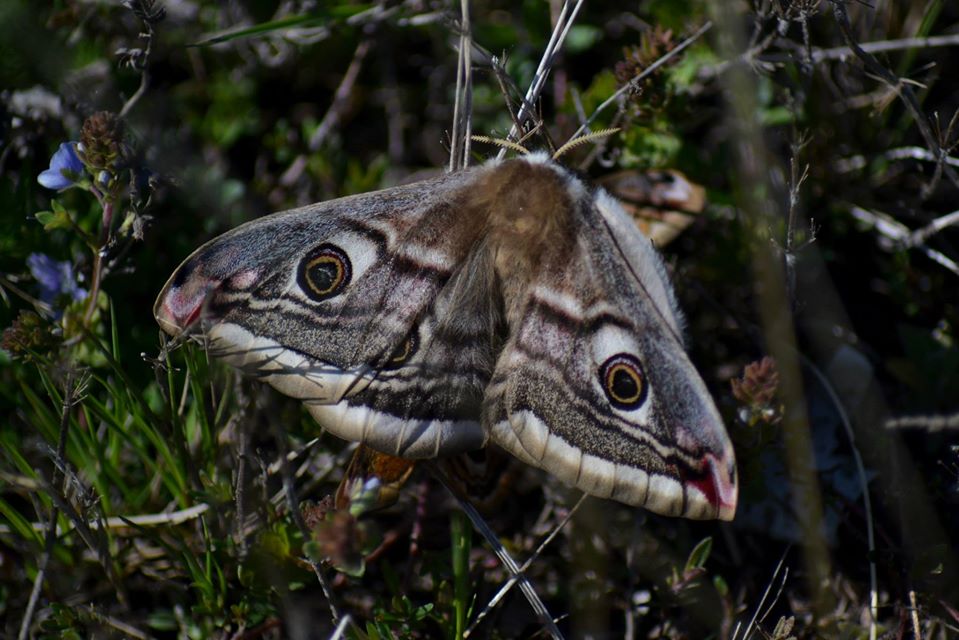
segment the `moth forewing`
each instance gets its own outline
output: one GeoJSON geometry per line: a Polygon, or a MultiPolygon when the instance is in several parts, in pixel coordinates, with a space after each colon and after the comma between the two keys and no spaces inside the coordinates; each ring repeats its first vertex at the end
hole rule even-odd
{"type": "Polygon", "coordinates": [[[477,243],[481,223],[459,207],[462,191],[479,168],[390,189],[339,199],[269,216],[240,226],[201,247],[173,274],[157,300],[155,314],[162,329],[174,335],[198,329],[211,338],[215,353],[245,371],[261,377],[282,392],[302,400],[324,428],[345,439],[366,442],[387,453],[415,457],[431,457],[481,447],[486,438],[475,416],[488,373],[473,363],[491,362],[492,356],[477,351],[490,348],[486,326],[459,329],[458,338],[471,339],[470,331],[487,337],[470,345],[450,344],[449,332],[434,335],[439,322],[433,317],[451,280],[477,243]]]}

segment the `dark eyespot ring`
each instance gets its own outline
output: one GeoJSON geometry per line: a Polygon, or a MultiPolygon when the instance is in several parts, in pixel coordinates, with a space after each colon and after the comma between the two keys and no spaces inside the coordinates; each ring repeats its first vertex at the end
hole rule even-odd
{"type": "Polygon", "coordinates": [[[419,342],[416,329],[414,328],[403,341],[394,351],[387,360],[383,368],[387,370],[397,369],[404,365],[416,352],[418,348],[419,342]]]}
{"type": "Polygon", "coordinates": [[[333,244],[321,244],[314,249],[302,260],[299,271],[298,282],[302,291],[311,298],[318,301],[322,301],[337,295],[350,283],[352,273],[351,264],[347,255],[343,250],[333,244]]]}
{"type": "Polygon", "coordinates": [[[641,406],[645,401],[648,395],[648,387],[641,363],[634,356],[624,353],[620,353],[609,358],[600,367],[599,374],[601,385],[608,399],[614,407],[625,410],[634,410],[641,406]]]}

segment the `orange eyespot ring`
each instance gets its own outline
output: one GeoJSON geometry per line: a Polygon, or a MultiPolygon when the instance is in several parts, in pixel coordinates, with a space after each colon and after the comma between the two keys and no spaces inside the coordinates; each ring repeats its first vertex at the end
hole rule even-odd
{"type": "Polygon", "coordinates": [[[320,245],[310,252],[302,261],[298,276],[298,282],[301,290],[314,300],[321,301],[339,294],[349,283],[352,275],[350,261],[345,252],[335,245],[326,243],[320,245]]]}
{"type": "Polygon", "coordinates": [[[410,333],[391,355],[384,366],[386,370],[396,369],[402,366],[415,354],[418,348],[418,339],[415,327],[410,333]]]}
{"type": "Polygon", "coordinates": [[[625,410],[634,410],[641,406],[646,400],[648,393],[648,388],[641,364],[638,359],[629,354],[621,353],[613,356],[606,360],[600,368],[599,375],[603,390],[612,405],[617,408],[625,410]]]}

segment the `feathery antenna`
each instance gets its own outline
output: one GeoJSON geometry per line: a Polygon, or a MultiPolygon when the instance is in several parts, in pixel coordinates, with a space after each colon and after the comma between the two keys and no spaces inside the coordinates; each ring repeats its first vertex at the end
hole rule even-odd
{"type": "Polygon", "coordinates": [[[562,155],[571,149],[597,139],[615,134],[622,129],[614,127],[591,132],[576,138],[571,139],[556,150],[552,157],[555,160],[559,159],[562,155]]]}
{"type": "Polygon", "coordinates": [[[509,149],[513,150],[523,155],[527,155],[531,152],[519,143],[506,139],[495,138],[479,135],[474,135],[470,137],[476,141],[491,144],[502,147],[501,156],[504,155],[506,150],[509,149]]]}

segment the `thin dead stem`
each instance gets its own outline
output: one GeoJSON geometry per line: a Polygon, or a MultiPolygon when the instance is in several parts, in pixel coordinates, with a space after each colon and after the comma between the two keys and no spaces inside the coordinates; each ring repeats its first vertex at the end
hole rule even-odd
{"type": "MultiPolygon", "coordinates": [[[[570,10],[570,0],[566,0],[560,12],[550,38],[516,118],[517,123],[511,129],[507,138],[513,140],[517,140],[527,119],[543,88],[556,58],[570,29],[574,23],[584,0],[577,0],[575,5],[570,10]]],[[[503,158],[506,152],[505,148],[500,150],[497,158],[503,158]]]]}
{"type": "MultiPolygon", "coordinates": [[[[88,520],[85,525],[91,530],[96,530],[101,528],[116,529],[122,529],[132,527],[175,526],[196,519],[211,509],[210,504],[203,503],[187,508],[171,512],[125,516],[116,516],[107,518],[103,520],[88,520]]],[[[30,525],[33,530],[42,531],[47,529],[49,523],[35,522],[30,525]]],[[[30,483],[21,486],[33,490],[39,490],[43,486],[29,478],[30,483]]],[[[72,526],[66,529],[58,528],[56,532],[57,536],[63,535],[76,527],[72,526]]],[[[0,525],[0,533],[5,534],[11,533],[12,529],[5,525],[0,525]]],[[[9,481],[8,476],[4,481],[9,481]]]]}
{"type": "MultiPolygon", "coordinates": [[[[542,541],[535,550],[519,569],[520,573],[524,574],[556,536],[566,527],[588,496],[583,494],[562,520],[542,541]]],[[[515,575],[508,580],[478,614],[476,618],[464,634],[464,638],[470,636],[484,619],[501,601],[519,580],[515,575]]]]}
{"type": "Polygon", "coordinates": [[[712,22],[708,21],[694,33],[680,43],[673,49],[659,58],[603,102],[594,111],[587,119],[573,134],[569,139],[574,139],[586,132],[601,112],[617,101],[626,93],[635,89],[645,79],[704,35],[712,26],[712,22]]]}
{"type": "Polygon", "coordinates": [[[947,415],[925,415],[903,416],[889,419],[884,423],[885,429],[921,429],[929,433],[935,433],[945,431],[955,431],[959,430],[959,413],[947,415]]]}
{"type": "MultiPolygon", "coordinates": [[[[951,166],[959,168],[959,158],[951,156],[936,157],[927,149],[917,146],[896,147],[881,153],[878,157],[891,160],[914,160],[926,162],[942,162],[951,166]]],[[[836,170],[845,173],[865,169],[870,161],[864,155],[856,155],[836,160],[834,164],[836,170]]]]}
{"type": "Polygon", "coordinates": [[[238,434],[239,440],[235,481],[234,501],[236,506],[235,536],[237,540],[239,555],[241,559],[247,558],[248,550],[248,545],[246,533],[246,489],[248,478],[249,438],[248,429],[241,427],[238,434]]]}
{"type": "MultiPolygon", "coordinates": [[[[851,205],[849,209],[851,216],[875,229],[879,234],[881,238],[880,246],[890,250],[895,250],[901,248],[914,248],[920,250],[929,258],[953,273],[959,276],[959,264],[941,252],[931,248],[922,243],[912,244],[912,240],[914,232],[888,214],[855,205],[851,205]]],[[[943,217],[952,224],[956,223],[952,217],[953,213],[943,217]]]]}
{"type": "Polygon", "coordinates": [[[112,616],[106,615],[95,608],[91,605],[86,605],[84,608],[88,614],[93,618],[131,638],[139,640],[148,640],[151,636],[147,633],[131,625],[112,616]]]}
{"type": "MultiPolygon", "coordinates": [[[[797,246],[796,237],[796,227],[801,197],[802,186],[808,177],[809,169],[808,164],[804,164],[800,167],[799,155],[808,142],[808,138],[805,134],[801,134],[791,143],[788,210],[783,251],[785,260],[785,273],[788,298],[791,302],[795,300],[795,287],[796,275],[795,270],[796,254],[805,244],[797,246]]],[[[806,243],[811,242],[815,239],[811,237],[806,243]]]]}
{"type": "Polygon", "coordinates": [[[471,146],[472,90],[472,39],[469,6],[469,0],[461,0],[460,34],[457,64],[457,80],[450,150],[449,172],[453,172],[469,165],[471,146]]]}
{"type": "MultiPolygon", "coordinates": [[[[789,550],[787,549],[781,557],[773,573],[761,599],[755,610],[751,619],[743,633],[742,640],[748,640],[757,624],[762,623],[768,616],[773,607],[778,600],[788,579],[789,572],[789,568],[784,566],[785,559],[789,550]],[[770,602],[764,613],[760,617],[760,613],[763,609],[781,571],[783,573],[782,578],[779,584],[776,595],[770,602]]],[[[738,624],[732,636],[733,640],[738,640],[740,627],[738,624]]]]}
{"type": "MultiPolygon", "coordinates": [[[[877,41],[858,44],[862,51],[870,54],[896,51],[942,47],[954,47],[959,46],[959,34],[952,35],[908,38],[877,41]]],[[[848,46],[822,49],[818,48],[812,48],[810,54],[811,62],[816,63],[832,60],[844,61],[855,55],[852,47],[848,46]]],[[[777,54],[763,57],[762,60],[766,62],[786,62],[791,58],[785,54],[777,54]]]]}
{"type": "MultiPolygon", "coordinates": [[[[306,540],[310,540],[310,532],[303,519],[295,487],[295,480],[289,464],[289,454],[286,442],[286,435],[278,424],[274,423],[275,439],[279,453],[280,468],[286,502],[290,515],[298,529],[306,540]]],[[[307,555],[306,560],[312,568],[314,573],[327,601],[333,622],[338,623],[341,618],[331,587],[320,564],[307,555]]]]}
{"type": "Polygon", "coordinates": [[[334,94],[333,100],[313,134],[310,138],[308,147],[312,151],[318,150],[331,132],[338,126],[350,101],[350,97],[366,57],[372,46],[373,42],[372,38],[367,38],[360,41],[356,48],[352,59],[334,94]]]}
{"type": "MultiPolygon", "coordinates": [[[[43,550],[26,608],[25,608],[18,635],[18,640],[25,640],[28,636],[41,588],[46,578],[46,574],[57,537],[57,522],[61,510],[54,501],[47,524],[43,550]]],[[[65,391],[61,409],[61,416],[57,448],[55,454],[57,462],[53,472],[52,485],[63,484],[64,491],[66,488],[66,474],[62,472],[62,460],[65,454],[68,429],[73,408],[77,405],[83,393],[86,381],[82,378],[78,380],[74,372],[68,370],[64,386],[65,391]]]]}
{"type": "Polygon", "coordinates": [[[876,640],[877,634],[878,606],[878,587],[874,523],[872,504],[865,467],[860,451],[855,439],[855,434],[850,420],[841,400],[832,385],[826,377],[813,362],[803,355],[799,354],[807,369],[817,378],[833,404],[840,418],[851,449],[856,466],[858,479],[863,496],[863,505],[865,513],[867,536],[867,560],[869,565],[870,585],[870,615],[869,634],[870,640],[876,640]]]}
{"type": "Polygon", "coordinates": [[[914,640],[922,640],[921,629],[918,616],[918,608],[917,604],[916,593],[914,589],[910,589],[908,593],[910,607],[909,608],[910,619],[912,626],[913,636],[914,640]]]}
{"type": "Polygon", "coordinates": [[[144,50],[120,51],[121,55],[125,53],[130,53],[129,62],[140,74],[140,83],[136,91],[124,104],[119,113],[120,118],[126,117],[133,108],[146,93],[150,86],[151,78],[148,65],[156,35],[155,25],[164,18],[162,9],[152,15],[143,12],[143,8],[137,0],[126,3],[142,21],[145,31],[139,35],[145,42],[144,50]]]}
{"type": "Polygon", "coordinates": [[[470,519],[474,526],[481,534],[490,546],[501,562],[516,582],[543,626],[552,638],[559,640],[564,638],[547,608],[524,572],[505,548],[481,515],[475,509],[466,497],[462,496],[448,480],[444,472],[433,461],[427,460],[424,464],[435,478],[442,484],[457,501],[463,511],[470,519]]]}
{"type": "MultiPolygon", "coordinates": [[[[842,33],[854,55],[862,62],[866,70],[877,77],[893,91],[901,100],[914,119],[922,137],[932,154],[938,159],[947,154],[934,133],[928,117],[924,113],[911,87],[890,70],[878,62],[875,57],[861,47],[855,39],[846,9],[845,0],[831,0],[835,17],[842,33]]],[[[950,166],[944,165],[943,172],[955,186],[959,189],[959,174],[950,166]]],[[[924,189],[926,198],[929,194],[928,189],[924,189]]]]}
{"type": "MultiPolygon", "coordinates": [[[[780,33],[775,29],[771,29],[761,40],[755,37],[747,51],[733,58],[702,69],[698,75],[700,81],[710,80],[726,72],[737,65],[747,65],[751,67],[766,70],[772,70],[778,65],[795,61],[795,53],[788,51],[766,53],[780,40],[780,33]]],[[[870,54],[929,48],[954,47],[959,46],[959,33],[950,35],[896,39],[860,43],[859,46],[863,52],[870,54]]],[[[851,45],[829,48],[805,47],[803,65],[832,61],[844,62],[856,56],[851,45]]],[[[757,24],[763,22],[757,19],[757,24]]]]}

